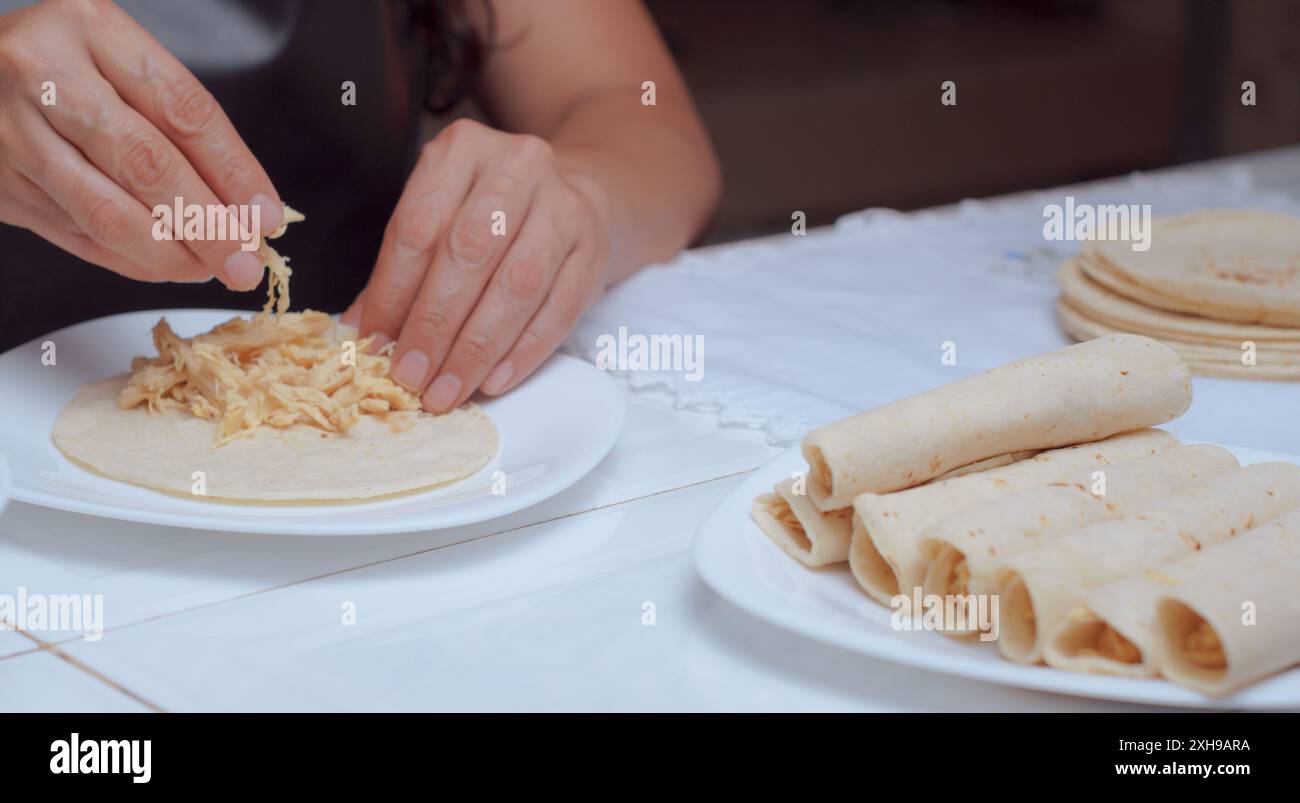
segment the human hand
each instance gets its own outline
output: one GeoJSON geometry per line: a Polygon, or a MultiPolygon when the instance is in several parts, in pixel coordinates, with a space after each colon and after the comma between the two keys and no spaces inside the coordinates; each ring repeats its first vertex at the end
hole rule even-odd
{"type": "Polygon", "coordinates": [[[386,230],[379,257],[367,287],[342,318],[365,335],[375,335],[376,349],[395,339],[393,378],[422,398],[425,409],[439,414],[460,405],[477,389],[495,396],[523,382],[563,341],[587,306],[604,291],[609,248],[607,203],[599,186],[571,161],[561,160],[547,142],[535,136],[507,134],[468,120],[458,120],[425,146],[386,230]]]}
{"type": "Polygon", "coordinates": [[[127,14],[109,0],[50,0],[0,16],[0,221],[28,229],[82,259],[131,278],[146,281],[205,281],[215,276],[232,289],[249,290],[260,284],[263,268],[253,253],[241,250],[237,238],[178,241],[154,239],[152,208],[182,198],[185,204],[259,206],[261,232],[271,232],[283,222],[282,204],[266,172],[252,155],[212,96],[189,71],[127,14]]]}

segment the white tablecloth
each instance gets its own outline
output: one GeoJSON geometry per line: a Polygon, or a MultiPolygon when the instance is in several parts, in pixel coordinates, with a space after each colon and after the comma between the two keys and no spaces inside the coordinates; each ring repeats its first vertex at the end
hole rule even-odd
{"type": "MultiPolygon", "coordinates": [[[[1078,203],[1150,204],[1155,215],[1224,207],[1270,208],[1296,212],[1300,207],[1282,194],[1254,186],[1247,170],[1236,166],[1195,175],[1133,176],[1076,190],[1033,193],[1002,201],[969,201],[941,211],[907,214],[875,209],[846,216],[832,228],[800,236],[794,234],[687,254],[670,265],[648,269],[615,289],[579,326],[568,349],[592,356],[599,336],[626,327],[631,334],[700,336],[704,344],[703,378],[692,383],[680,372],[627,372],[628,387],[669,390],[683,408],[715,411],[725,425],[759,428],[777,445],[792,445],[806,429],[1015,359],[1068,345],[1055,320],[1056,267],[1079,249],[1076,242],[1047,242],[1043,235],[1043,208],[1072,194],[1078,203]],[[940,361],[945,342],[955,345],[956,364],[940,361]]],[[[1300,454],[1300,428],[1290,425],[1300,397],[1300,386],[1288,383],[1229,381],[1197,378],[1193,409],[1173,427],[1180,435],[1300,454]]]]}

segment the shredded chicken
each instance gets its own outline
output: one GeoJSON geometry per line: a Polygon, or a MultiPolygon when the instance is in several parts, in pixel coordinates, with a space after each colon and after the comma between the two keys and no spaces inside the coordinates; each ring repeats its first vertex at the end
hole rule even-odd
{"type": "Polygon", "coordinates": [[[773,517],[783,526],[802,534],[804,529],[801,523],[795,515],[789,505],[783,499],[772,505],[771,510],[773,517]]]}
{"type": "MultiPolygon", "coordinates": [[[[164,318],[152,329],[158,357],[133,359],[132,375],[118,398],[119,409],[130,409],[143,404],[154,414],[176,409],[217,423],[216,441],[218,446],[267,426],[284,429],[301,423],[336,434],[354,427],[362,415],[421,409],[418,399],[388,378],[393,343],[376,354],[368,354],[369,338],[352,343],[342,339],[329,315],[314,311],[288,313],[290,271],[285,260],[264,240],[257,254],[268,268],[268,299],[262,311],[250,319],[233,318],[210,331],[185,340],[176,335],[164,318]]],[[[304,220],[302,215],[285,206],[285,224],[304,220]]],[[[267,237],[276,238],[285,231],[283,225],[267,237]]]]}
{"type": "Polygon", "coordinates": [[[1226,658],[1222,644],[1214,630],[1205,620],[1201,620],[1187,634],[1185,638],[1185,656],[1188,661],[1197,666],[1208,669],[1222,669],[1226,667],[1226,658]]]}
{"type": "Polygon", "coordinates": [[[1140,663],[1142,659],[1141,650],[1129,640],[1109,625],[1104,625],[1097,637],[1095,651],[1086,649],[1079,651],[1085,654],[1095,654],[1118,662],[1131,664],[1140,663]]]}
{"type": "Polygon", "coordinates": [[[277,316],[285,314],[289,307],[289,280],[293,272],[288,266],[288,258],[281,256],[269,243],[269,239],[276,239],[282,235],[289,224],[304,221],[306,216],[286,205],[283,210],[284,219],[281,225],[262,240],[257,252],[260,261],[268,270],[268,299],[262,310],[264,314],[269,313],[274,305],[277,316]]]}

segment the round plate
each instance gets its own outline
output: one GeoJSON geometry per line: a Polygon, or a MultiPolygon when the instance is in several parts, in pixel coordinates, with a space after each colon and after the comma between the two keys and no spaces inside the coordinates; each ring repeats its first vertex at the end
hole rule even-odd
{"type": "MultiPolygon", "coordinates": [[[[1004,660],[994,644],[960,642],[934,632],[900,632],[891,628],[891,610],[869,598],[858,586],[845,563],[816,570],[808,569],[783,553],[754,523],[749,513],[753,499],[796,471],[806,471],[806,462],[796,446],[753,473],[712,511],[698,530],[693,549],[696,568],[707,584],[725,599],[761,619],[807,637],[873,657],[941,673],[1024,688],[1089,697],[1163,705],[1207,708],[1272,709],[1300,707],[1300,667],[1269,678],[1226,698],[1212,698],[1160,679],[1131,679],[1070,672],[1041,666],[1027,666],[1004,660]]],[[[1225,445],[1245,465],[1276,460],[1300,463],[1300,458],[1225,445]]]]}
{"type": "Polygon", "coordinates": [[[81,384],[125,372],[134,356],[155,354],[149,331],[162,315],[182,336],[205,331],[241,312],[217,310],[156,310],[115,315],[71,326],[0,354],[0,386],[5,388],[5,415],[0,418],[0,454],[8,455],[13,499],[52,508],[124,520],[213,530],[298,535],[361,535],[441,529],[491,519],[528,507],[563,491],[594,468],[612,448],[623,426],[627,400],[615,382],[587,362],[556,354],[526,382],[501,398],[477,400],[499,430],[500,448],[497,456],[474,476],[440,488],[366,502],[310,504],[249,504],[184,498],[116,481],[82,469],[65,458],[49,437],[59,411],[81,384]],[[504,471],[506,492],[493,495],[493,476],[504,471]],[[41,358],[52,351],[53,365],[41,358]]]}

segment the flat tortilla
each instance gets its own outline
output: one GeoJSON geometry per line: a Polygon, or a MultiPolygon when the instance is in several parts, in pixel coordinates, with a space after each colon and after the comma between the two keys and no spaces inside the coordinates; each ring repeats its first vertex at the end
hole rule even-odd
{"type": "Polygon", "coordinates": [[[498,435],[494,424],[472,403],[442,416],[400,410],[383,416],[365,415],[348,433],[336,434],[303,424],[284,429],[265,427],[219,447],[215,445],[216,422],[196,418],[183,409],[151,414],[144,406],[122,411],[116,401],[127,380],[126,375],[84,385],[60,413],[53,431],[53,440],[66,456],[117,480],[203,499],[288,502],[361,500],[431,487],[469,477],[489,462],[498,451],[498,435]],[[194,493],[196,471],[203,471],[204,495],[194,493]]]}
{"type": "Polygon", "coordinates": [[[1167,338],[1190,344],[1227,346],[1238,350],[1244,341],[1252,341],[1271,348],[1292,353],[1300,352],[1300,329],[1296,328],[1227,322],[1145,306],[1119,294],[1090,278],[1082,268],[1084,258],[1065,261],[1058,270],[1057,276],[1063,300],[1082,314],[1117,331],[1131,332],[1163,340],[1167,338]]]}
{"type": "Polygon", "coordinates": [[[1083,268],[1093,279],[1122,295],[1152,307],[1225,321],[1288,327],[1300,327],[1300,219],[1275,212],[1207,211],[1153,220],[1150,249],[1146,251],[1133,251],[1131,242],[1121,240],[1085,242],[1083,268]]]}
{"type": "MultiPolygon", "coordinates": [[[[1243,364],[1240,344],[1233,346],[1191,343],[1168,336],[1160,336],[1159,341],[1175,351],[1192,372],[1198,375],[1230,379],[1249,379],[1263,381],[1292,381],[1300,379],[1300,352],[1288,351],[1282,343],[1256,341],[1255,362],[1249,365],[1243,364]]],[[[1109,324],[1095,320],[1079,310],[1063,296],[1058,302],[1058,319],[1064,332],[1080,341],[1112,335],[1120,330],[1109,324]]]]}

